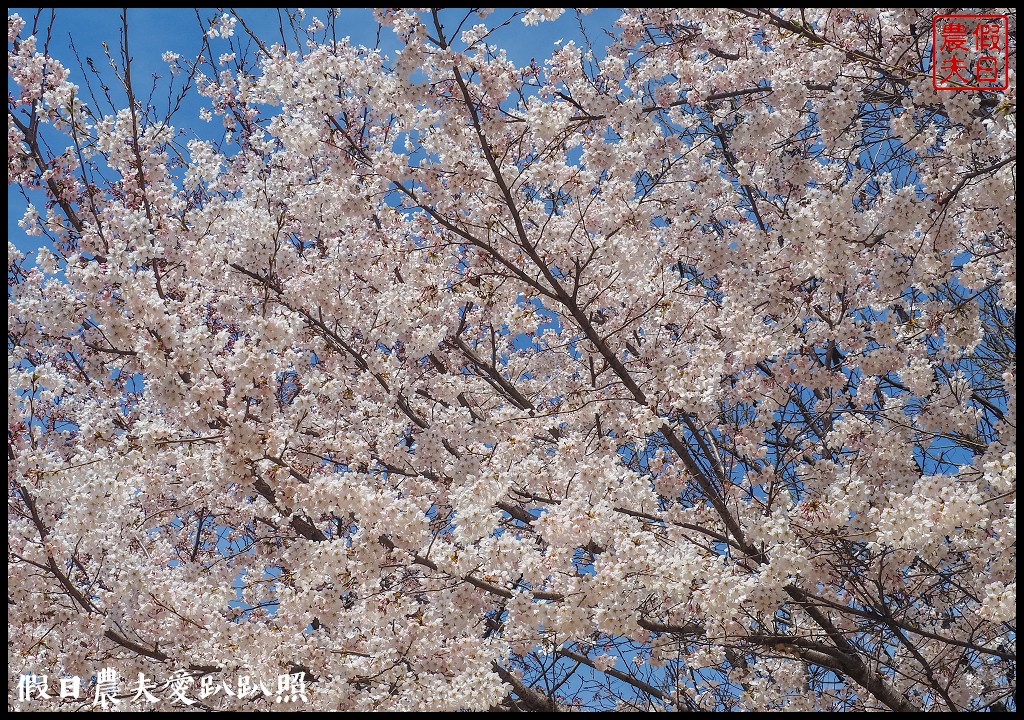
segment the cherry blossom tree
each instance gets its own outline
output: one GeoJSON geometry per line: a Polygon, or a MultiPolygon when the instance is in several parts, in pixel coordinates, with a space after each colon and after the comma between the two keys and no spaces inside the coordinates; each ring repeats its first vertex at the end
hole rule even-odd
{"type": "MultiPolygon", "coordinates": [[[[1009,12],[1010,88],[1001,92],[934,91],[929,70],[933,10],[626,10],[612,28],[592,28],[584,12],[538,11],[382,10],[376,19],[402,46],[389,53],[348,42],[336,18],[288,14],[280,37],[259,37],[245,12],[217,15],[196,57],[164,56],[177,83],[164,113],[138,94],[128,22],[109,42],[113,92],[91,70],[68,68],[48,51],[47,15],[9,18],[8,180],[31,202],[21,224],[41,245],[31,253],[9,246],[9,622],[12,671],[89,678],[109,666],[123,678],[200,680],[304,673],[310,709],[1015,710],[1015,13],[1009,12]],[[584,37],[524,66],[499,45],[547,21],[585,30],[584,37]],[[199,94],[222,135],[182,133],[181,99],[199,94]]],[[[195,706],[215,710],[274,706],[217,692],[195,706]]],[[[47,707],[76,710],[90,699],[64,698],[47,707]]]]}

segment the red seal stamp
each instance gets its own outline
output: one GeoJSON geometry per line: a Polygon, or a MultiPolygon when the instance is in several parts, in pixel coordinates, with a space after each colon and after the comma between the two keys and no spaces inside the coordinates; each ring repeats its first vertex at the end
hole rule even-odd
{"type": "Polygon", "coordinates": [[[1008,63],[1008,19],[1006,15],[938,15],[933,18],[932,29],[932,61],[931,70],[933,86],[936,90],[983,90],[996,91],[1005,89],[1009,86],[1008,63]]]}

